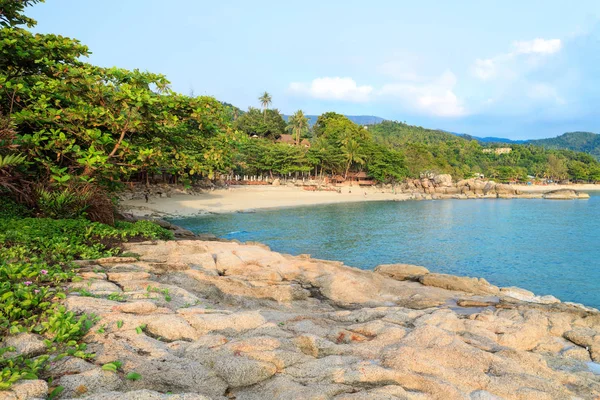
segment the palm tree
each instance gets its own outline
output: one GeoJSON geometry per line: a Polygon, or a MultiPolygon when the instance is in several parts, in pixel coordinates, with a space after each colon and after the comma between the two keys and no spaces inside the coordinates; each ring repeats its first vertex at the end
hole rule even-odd
{"type": "Polygon", "coordinates": [[[272,103],[272,99],[271,95],[267,92],[265,91],[258,99],[263,109],[264,119],[266,122],[266,111],[271,103],[272,103]]]}
{"type": "Polygon", "coordinates": [[[349,139],[343,143],[342,147],[347,163],[345,172],[344,179],[346,179],[351,165],[352,163],[365,164],[365,156],[362,151],[362,147],[359,142],[353,139],[349,139]]]}
{"type": "Polygon", "coordinates": [[[295,136],[295,144],[298,145],[300,144],[300,140],[302,133],[308,130],[309,126],[309,120],[304,114],[302,110],[298,110],[297,112],[292,115],[289,119],[288,124],[288,128],[295,136]]]}

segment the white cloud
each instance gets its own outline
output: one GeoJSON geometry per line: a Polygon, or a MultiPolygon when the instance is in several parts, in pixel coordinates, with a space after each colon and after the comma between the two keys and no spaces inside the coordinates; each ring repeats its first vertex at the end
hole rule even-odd
{"type": "Polygon", "coordinates": [[[487,80],[493,78],[497,74],[496,67],[496,62],[492,59],[477,59],[472,69],[475,76],[482,80],[487,80]]]}
{"type": "Polygon", "coordinates": [[[562,43],[560,39],[547,39],[537,38],[530,41],[517,41],[512,44],[516,54],[553,54],[559,51],[562,47],[562,43]]]}
{"type": "Polygon", "coordinates": [[[289,89],[293,92],[310,96],[315,98],[329,100],[342,100],[356,102],[364,102],[368,101],[373,90],[372,86],[365,85],[359,86],[352,78],[346,77],[325,77],[314,79],[310,84],[298,82],[293,82],[289,85],[289,89]]]}
{"type": "Polygon", "coordinates": [[[516,78],[525,71],[543,65],[546,61],[545,57],[560,51],[562,47],[562,43],[560,39],[544,39],[538,38],[528,41],[519,41],[513,42],[513,51],[499,54],[491,58],[483,59],[476,59],[474,63],[471,67],[471,73],[477,78],[484,81],[501,78],[511,80],[516,78]]]}
{"type": "Polygon", "coordinates": [[[528,86],[527,92],[527,96],[533,99],[537,100],[554,102],[559,105],[563,105],[567,103],[558,93],[555,87],[548,84],[542,83],[534,83],[528,86]]]}
{"type": "Polygon", "coordinates": [[[422,82],[407,82],[386,84],[379,90],[378,95],[384,97],[392,98],[400,101],[404,107],[410,108],[427,115],[442,117],[455,117],[467,115],[467,111],[460,100],[453,91],[457,81],[456,77],[451,71],[447,71],[438,77],[428,80],[421,78],[422,82]]]}
{"type": "Polygon", "coordinates": [[[432,78],[415,74],[396,73],[400,70],[395,68],[402,64],[395,62],[384,63],[379,69],[380,72],[386,71],[397,78],[394,81],[383,85],[377,89],[369,85],[359,86],[352,78],[330,77],[318,78],[309,83],[294,82],[289,85],[289,90],[294,93],[321,99],[357,102],[378,101],[397,104],[406,110],[410,110],[425,115],[444,117],[454,117],[466,115],[466,110],[462,103],[453,90],[457,81],[456,77],[452,72],[447,71],[440,75],[432,78]]]}

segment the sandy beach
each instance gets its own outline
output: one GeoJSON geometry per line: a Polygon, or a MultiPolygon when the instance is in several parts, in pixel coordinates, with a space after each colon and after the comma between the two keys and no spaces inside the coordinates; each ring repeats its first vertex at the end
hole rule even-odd
{"type": "Polygon", "coordinates": [[[340,193],[332,191],[308,191],[298,187],[274,186],[240,186],[227,189],[220,189],[197,195],[174,195],[170,198],[164,197],[158,198],[152,197],[147,204],[144,200],[127,200],[122,202],[122,208],[136,215],[145,215],[154,213],[167,215],[188,216],[209,213],[249,212],[253,210],[275,208],[351,202],[378,201],[398,201],[410,199],[410,194],[393,194],[388,191],[384,193],[380,190],[375,188],[343,187],[340,193]]]}
{"type": "MultiPolygon", "coordinates": [[[[169,216],[191,216],[200,214],[215,213],[250,212],[254,210],[263,209],[339,203],[373,201],[403,201],[411,198],[410,193],[391,193],[389,189],[350,187],[341,187],[341,193],[333,191],[308,191],[298,187],[276,186],[240,186],[227,189],[219,189],[196,195],[176,194],[169,198],[165,197],[151,197],[148,203],[143,200],[126,200],[121,203],[124,210],[139,216],[154,214],[169,216]]],[[[534,186],[521,185],[517,188],[524,192],[537,193],[561,189],[572,189],[582,191],[600,191],[600,185],[586,184],[588,185],[556,185],[534,186]]]]}

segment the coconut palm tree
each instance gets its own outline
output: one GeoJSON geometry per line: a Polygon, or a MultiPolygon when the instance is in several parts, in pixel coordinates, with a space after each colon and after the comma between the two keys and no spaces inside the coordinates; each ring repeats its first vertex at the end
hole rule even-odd
{"type": "Polygon", "coordinates": [[[354,139],[349,139],[342,144],[342,149],[344,153],[347,162],[345,172],[344,179],[346,179],[351,165],[354,163],[365,164],[365,155],[363,154],[362,147],[359,142],[354,139]]]}
{"type": "Polygon", "coordinates": [[[263,109],[264,119],[266,122],[266,111],[268,108],[272,103],[272,99],[271,95],[267,92],[265,91],[258,99],[263,109]]]}
{"type": "Polygon", "coordinates": [[[301,136],[303,132],[307,131],[309,127],[309,120],[304,114],[302,110],[298,110],[297,112],[292,115],[289,119],[288,124],[288,128],[292,133],[295,137],[295,144],[299,146],[301,136]]]}

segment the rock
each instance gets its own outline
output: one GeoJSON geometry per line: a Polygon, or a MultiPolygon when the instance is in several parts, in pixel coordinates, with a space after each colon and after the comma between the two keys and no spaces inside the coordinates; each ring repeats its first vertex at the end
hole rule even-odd
{"type": "MultiPolygon", "coordinates": [[[[37,379],[39,380],[23,380],[16,383],[11,387],[11,392],[16,400],[21,400],[42,399],[46,398],[48,394],[48,385],[46,381],[37,379]]],[[[3,392],[0,392],[0,397],[2,396],[3,392]]]]}
{"type": "Polygon", "coordinates": [[[199,394],[192,393],[165,394],[154,391],[143,389],[145,390],[138,390],[126,392],[108,392],[86,396],[84,400],[113,400],[117,399],[122,400],[211,400],[210,398],[199,394]]]}
{"type": "Polygon", "coordinates": [[[189,230],[183,228],[179,228],[179,226],[177,229],[173,230],[173,235],[177,238],[189,238],[197,236],[195,234],[195,233],[189,230]]]}
{"type": "Polygon", "coordinates": [[[148,272],[138,271],[130,271],[128,272],[111,272],[107,273],[107,278],[111,281],[121,282],[124,281],[128,281],[145,280],[150,278],[152,276],[148,272]]]}
{"type": "Polygon", "coordinates": [[[405,280],[417,280],[421,276],[429,273],[428,269],[424,267],[407,264],[386,264],[377,266],[374,270],[375,272],[393,279],[402,281],[405,280]]]}
{"type": "Polygon", "coordinates": [[[10,335],[5,338],[2,344],[3,347],[14,347],[16,354],[31,357],[38,356],[46,352],[46,346],[42,338],[36,335],[28,333],[21,333],[14,336],[10,335]]]}
{"type": "Polygon", "coordinates": [[[95,263],[102,265],[103,264],[123,264],[134,263],[138,261],[138,259],[134,257],[104,257],[106,258],[102,258],[95,260],[95,263]]]}
{"type": "Polygon", "coordinates": [[[147,301],[136,301],[134,302],[130,302],[116,307],[117,310],[125,313],[138,314],[149,314],[157,310],[157,306],[153,302],[147,301]]]}
{"type": "Polygon", "coordinates": [[[223,356],[217,358],[214,363],[214,371],[223,379],[227,382],[230,387],[235,388],[253,385],[269,378],[275,374],[277,370],[273,364],[252,360],[239,356],[223,356]]]}
{"type": "Polygon", "coordinates": [[[280,180],[281,179],[277,178],[273,180],[272,185],[273,186],[280,186],[281,184],[280,180]]]}
{"type": "Polygon", "coordinates": [[[207,314],[184,314],[184,316],[187,320],[198,332],[202,333],[231,330],[240,332],[256,328],[264,324],[267,320],[258,312],[252,311],[250,312],[243,312],[229,315],[207,314]]]}
{"type": "Polygon", "coordinates": [[[151,320],[147,323],[146,330],[155,337],[160,337],[165,340],[169,341],[182,340],[192,340],[196,339],[200,336],[195,329],[183,318],[177,315],[161,315],[151,320]]]}
{"type": "Polygon", "coordinates": [[[430,273],[420,277],[419,280],[423,285],[439,287],[444,289],[461,291],[476,294],[498,294],[499,290],[498,287],[489,284],[485,279],[481,278],[459,277],[450,275],[434,273],[430,273]]]}
{"type": "Polygon", "coordinates": [[[99,298],[78,296],[68,296],[66,300],[66,306],[68,310],[80,314],[94,314],[110,312],[112,310],[121,305],[121,303],[114,301],[99,298]]]}
{"type": "Polygon", "coordinates": [[[77,374],[97,368],[94,364],[87,362],[80,358],[74,357],[65,357],[61,359],[53,362],[52,367],[52,374],[55,376],[70,375],[77,374]]]}
{"type": "Polygon", "coordinates": [[[470,395],[470,400],[503,400],[500,396],[496,396],[484,390],[476,390],[478,391],[473,391],[470,395]]]}
{"type": "Polygon", "coordinates": [[[448,187],[452,186],[452,176],[448,174],[441,174],[433,176],[433,180],[434,182],[437,186],[448,187]]]}
{"type": "Polygon", "coordinates": [[[546,192],[542,196],[544,199],[559,200],[587,199],[589,199],[589,194],[569,189],[560,189],[552,191],[546,192]]]}
{"type": "Polygon", "coordinates": [[[457,305],[461,307],[477,307],[475,308],[493,306],[498,303],[487,301],[482,301],[467,299],[462,299],[457,301],[457,305]]]}
{"type": "Polygon", "coordinates": [[[499,195],[516,195],[520,194],[520,191],[513,186],[505,184],[496,184],[494,187],[495,192],[499,195]]]}
{"type": "MultiPolygon", "coordinates": [[[[138,356],[129,360],[125,365],[125,368],[138,372],[142,377],[141,381],[136,382],[137,388],[141,388],[163,392],[171,391],[177,393],[194,393],[206,396],[210,398],[222,398],[228,386],[223,379],[217,376],[213,370],[203,363],[185,358],[177,357],[170,355],[166,355],[161,357],[138,356]]],[[[209,360],[205,359],[206,364],[209,364],[209,360]]]]}
{"type": "Polygon", "coordinates": [[[521,288],[515,287],[505,287],[500,289],[500,294],[512,297],[519,300],[529,301],[535,297],[534,293],[530,291],[521,288]]]}
{"type": "Polygon", "coordinates": [[[96,368],[79,374],[71,375],[65,375],[52,383],[56,386],[63,386],[64,390],[61,395],[66,398],[73,397],[79,397],[86,395],[109,391],[116,390],[122,387],[123,383],[119,375],[113,372],[104,371],[99,368],[96,368]]]}
{"type": "Polygon", "coordinates": [[[103,280],[93,280],[91,281],[74,282],[69,285],[71,290],[76,292],[82,290],[84,290],[95,295],[99,296],[122,292],[121,288],[114,283],[103,280]]]}
{"type": "MultiPolygon", "coordinates": [[[[107,278],[119,283],[125,293],[121,302],[70,294],[64,302],[69,310],[97,315],[101,321],[83,339],[96,357],[89,361],[69,357],[56,361],[50,370],[54,384],[67,388],[62,398],[121,399],[166,399],[166,392],[174,392],[168,399],[329,399],[342,400],[373,399],[538,399],[599,398],[600,383],[585,364],[600,358],[600,313],[593,309],[561,304],[553,297],[537,296],[520,288],[498,288],[481,279],[430,273],[422,267],[402,265],[380,265],[375,272],[346,267],[342,263],[274,253],[264,246],[215,241],[182,240],[128,243],[123,246],[141,257],[139,262],[106,264],[107,278]],[[101,365],[118,359],[123,363],[117,374],[99,369],[101,365]],[[134,381],[124,379],[128,372],[139,372],[141,379],[134,381]],[[167,289],[171,302],[164,299],[167,289]]],[[[461,189],[476,195],[488,185],[471,179],[461,182],[461,189]]],[[[438,187],[434,177],[418,183],[428,191],[455,187],[438,187]]],[[[85,269],[84,284],[105,280],[85,269]]]]}

